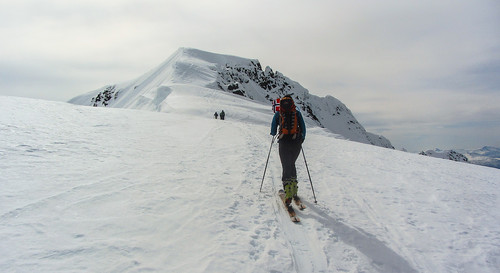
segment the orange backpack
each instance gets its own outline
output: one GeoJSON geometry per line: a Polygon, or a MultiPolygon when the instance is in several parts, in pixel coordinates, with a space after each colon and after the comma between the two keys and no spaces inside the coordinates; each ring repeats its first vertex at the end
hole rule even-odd
{"type": "Polygon", "coordinates": [[[283,97],[280,102],[280,118],[279,122],[280,128],[280,138],[286,135],[291,135],[294,140],[299,132],[298,120],[296,108],[292,98],[290,97],[283,97]]]}

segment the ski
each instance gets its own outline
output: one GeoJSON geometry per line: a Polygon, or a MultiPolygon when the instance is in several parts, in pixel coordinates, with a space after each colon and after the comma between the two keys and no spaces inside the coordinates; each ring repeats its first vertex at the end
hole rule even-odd
{"type": "Polygon", "coordinates": [[[301,211],[305,209],[306,207],[301,201],[299,198],[298,200],[294,200],[294,201],[296,205],[301,211]]]}
{"type": "Polygon", "coordinates": [[[279,192],[278,193],[282,201],[284,206],[290,217],[291,221],[296,223],[300,222],[300,219],[296,214],[294,210],[291,206],[287,206],[285,202],[285,194],[284,190],[279,190],[279,192]]]}

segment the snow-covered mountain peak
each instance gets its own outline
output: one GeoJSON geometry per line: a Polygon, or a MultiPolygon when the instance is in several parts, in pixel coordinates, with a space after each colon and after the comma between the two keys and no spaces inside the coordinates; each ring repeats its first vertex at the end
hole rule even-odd
{"type": "Polygon", "coordinates": [[[236,56],[230,55],[221,54],[213,53],[192,48],[181,47],[173,55],[178,55],[182,57],[187,60],[188,59],[194,59],[204,61],[208,63],[217,64],[248,64],[249,61],[256,61],[258,60],[253,60],[236,56]]]}
{"type": "MultiPolygon", "coordinates": [[[[179,48],[175,53],[157,67],[135,80],[125,83],[109,85],[72,99],[70,103],[86,105],[141,109],[164,112],[189,112],[194,114],[209,115],[216,111],[242,103],[241,98],[247,98],[244,103],[248,103],[249,99],[261,105],[268,105],[267,112],[271,116],[271,102],[275,99],[291,93],[296,103],[306,118],[306,122],[310,125],[323,127],[347,139],[360,142],[384,147],[393,148],[389,140],[381,136],[368,133],[343,103],[331,96],[321,97],[310,94],[308,90],[279,72],[267,67],[263,69],[258,59],[249,59],[235,56],[212,53],[192,48],[179,48]],[[225,97],[226,103],[215,105],[208,103],[204,109],[193,109],[189,107],[189,101],[181,101],[178,92],[182,92],[184,99],[189,98],[195,100],[210,100],[209,96],[225,97]]],[[[254,119],[252,114],[231,112],[241,118],[246,116],[254,119]]],[[[267,123],[270,117],[260,120],[267,123]]]]}

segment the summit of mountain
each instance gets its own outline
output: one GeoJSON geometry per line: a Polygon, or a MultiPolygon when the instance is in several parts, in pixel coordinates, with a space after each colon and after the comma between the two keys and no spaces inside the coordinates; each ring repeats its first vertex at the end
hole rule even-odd
{"type": "Polygon", "coordinates": [[[139,109],[163,112],[190,112],[194,114],[209,115],[221,109],[238,103],[238,99],[244,98],[260,104],[267,104],[271,115],[271,105],[272,101],[285,95],[291,94],[300,110],[306,118],[306,123],[324,128],[349,140],[389,148],[394,148],[389,140],[382,136],[367,132],[344,103],[332,96],[320,97],[312,94],[303,86],[269,67],[263,68],[258,60],[229,55],[212,53],[192,48],[180,48],[160,65],[134,80],[105,86],[91,92],[73,98],[69,102],[75,104],[110,107],[139,109]],[[187,92],[193,100],[210,100],[211,96],[223,96],[220,91],[232,97],[224,96],[228,104],[217,105],[216,109],[211,103],[202,109],[192,109],[189,102],[176,99],[178,92],[182,92],[184,100],[187,92]]]}

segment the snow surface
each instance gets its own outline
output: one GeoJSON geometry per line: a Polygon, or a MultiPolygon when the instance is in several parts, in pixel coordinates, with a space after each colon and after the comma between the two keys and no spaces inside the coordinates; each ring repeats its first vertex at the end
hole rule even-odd
{"type": "Polygon", "coordinates": [[[166,113],[114,108],[98,108],[23,98],[0,96],[0,272],[359,272],[500,272],[500,170],[417,155],[344,140],[324,129],[313,127],[309,128],[304,148],[318,202],[314,202],[302,156],[298,159],[299,193],[308,208],[297,213],[303,222],[295,224],[289,220],[278,197],[281,169],[276,143],[272,147],[268,167],[261,194],[259,189],[271,140],[269,130],[272,112],[269,107],[249,101],[231,105],[236,96],[221,92],[203,94],[187,90],[169,103],[172,108],[183,108],[188,100],[192,110],[166,113]],[[196,112],[198,102],[211,107],[230,109],[224,122],[196,112]]]}

